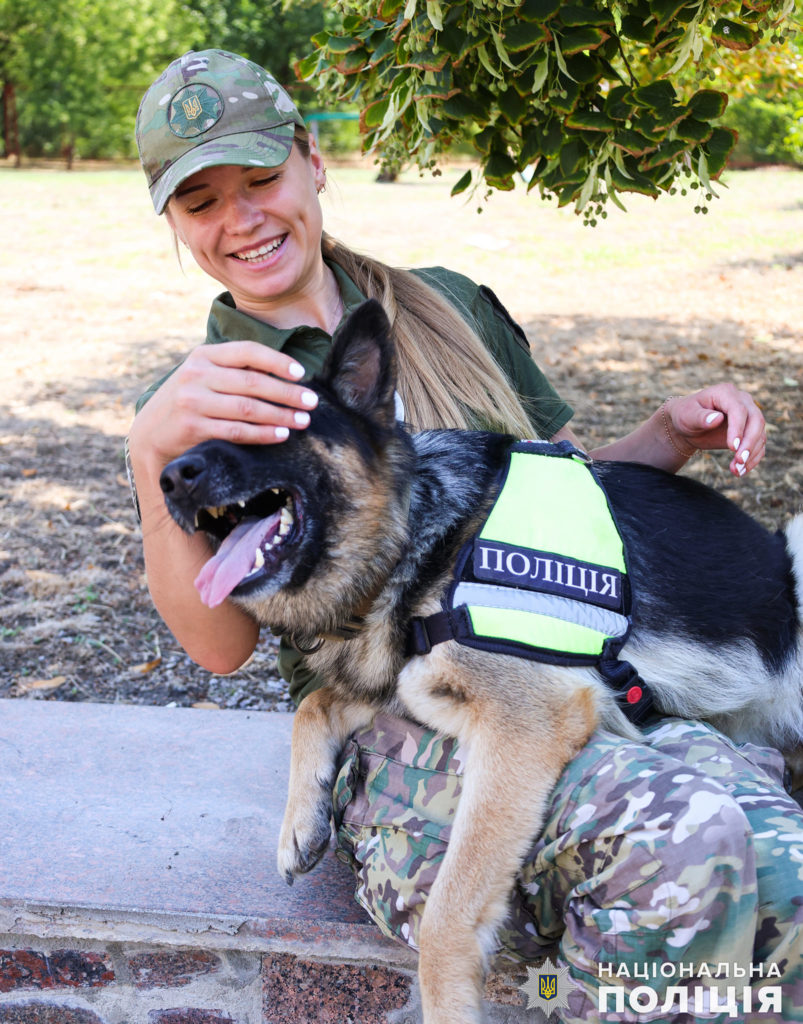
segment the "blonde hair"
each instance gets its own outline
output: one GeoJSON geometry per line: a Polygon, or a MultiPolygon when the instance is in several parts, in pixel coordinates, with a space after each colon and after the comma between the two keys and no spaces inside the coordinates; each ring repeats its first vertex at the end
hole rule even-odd
{"type": "Polygon", "coordinates": [[[324,257],[342,268],[366,296],[380,301],[392,324],[398,360],[398,387],[404,406],[407,420],[415,430],[439,427],[474,428],[483,427],[526,437],[533,437],[533,426],[512,384],[470,325],[445,298],[416,275],[406,270],[392,267],[353,251],[324,233],[322,247],[324,257]]]}

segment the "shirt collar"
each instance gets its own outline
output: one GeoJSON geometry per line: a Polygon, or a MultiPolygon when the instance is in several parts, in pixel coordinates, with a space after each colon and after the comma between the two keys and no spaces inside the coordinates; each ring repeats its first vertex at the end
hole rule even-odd
{"type": "MultiPolygon", "coordinates": [[[[255,341],[279,350],[285,348],[290,339],[301,333],[325,338],[330,336],[319,327],[303,326],[280,329],[255,318],[237,308],[230,293],[224,292],[213,300],[207,324],[207,341],[211,343],[222,343],[233,339],[255,341]]],[[[342,298],[345,316],[366,300],[354,282],[339,265],[326,261],[335,276],[342,298]]]]}

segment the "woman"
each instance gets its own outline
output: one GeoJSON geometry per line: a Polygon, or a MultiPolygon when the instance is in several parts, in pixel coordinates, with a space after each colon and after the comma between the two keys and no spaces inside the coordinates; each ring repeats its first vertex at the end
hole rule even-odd
{"type": "MultiPolygon", "coordinates": [[[[318,196],[327,182],[322,157],[288,96],[265,70],[231,53],[185,53],[147,91],[138,113],[137,140],[154,204],[201,267],[228,290],[212,304],[206,341],[143,397],[129,437],[131,471],[139,499],[148,582],[156,607],[193,659],[218,674],[234,671],[251,657],[259,627],[228,600],[212,610],[202,605],[192,582],[211,553],[202,535],[187,536],[166,517],[158,480],[163,465],[192,445],[212,437],[243,443],[279,443],[307,425],[317,398],[303,382],[320,367],[342,316],[368,296],[380,298],[392,321],[399,350],[399,412],[413,428],[486,425],[520,434],[578,441],[567,424],[572,414],[531,361],[523,334],[491,292],[441,267],[409,274],[358,256],[324,234],[318,196]]],[[[803,1019],[800,965],[803,890],[796,858],[803,822],[778,783],[783,767],[776,752],[738,749],[706,725],[660,719],[644,744],[621,743],[600,732],[567,768],[555,791],[548,822],[523,872],[505,943],[527,958],[556,942],[574,981],[566,1021],[598,1019],[601,989],[614,983],[632,992],[643,983],[642,965],[695,964],[712,971],[722,963],[744,972],[755,963],[784,972],[784,1020],[803,1019]]],[[[358,896],[384,930],[414,945],[422,899],[442,853],[460,783],[460,755],[452,742],[409,723],[382,717],[354,742],[335,789],[341,847],[359,875],[358,896]],[[397,769],[399,785],[386,783],[397,769]]],[[[596,458],[637,459],[675,472],[699,449],[728,448],[731,472],[741,476],[758,465],[765,448],[764,418],[748,395],[722,383],[682,398],[671,398],[629,436],[590,453],[596,458]]],[[[656,1015],[640,1016],[626,998],[605,1020],[665,1019],[671,1003],[678,1019],[715,1019],[707,996],[691,1011],[686,990],[701,982],[687,971],[683,979],[658,972],[649,981],[660,994],[656,1015]]],[[[310,678],[300,655],[283,645],[279,663],[296,701],[326,681],[310,678]]]]}

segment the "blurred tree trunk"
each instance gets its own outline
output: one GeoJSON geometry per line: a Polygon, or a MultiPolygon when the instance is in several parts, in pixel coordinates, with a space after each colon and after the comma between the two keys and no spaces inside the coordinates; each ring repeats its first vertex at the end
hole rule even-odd
{"type": "Polygon", "coordinates": [[[7,157],[14,156],[18,167],[20,162],[20,151],[17,122],[15,89],[13,83],[5,81],[2,92],[2,119],[3,125],[2,156],[7,157]]]}

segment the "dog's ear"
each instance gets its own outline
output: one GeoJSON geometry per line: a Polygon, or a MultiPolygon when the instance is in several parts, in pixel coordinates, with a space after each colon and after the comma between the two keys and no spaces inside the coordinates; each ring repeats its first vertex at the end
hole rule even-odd
{"type": "Polygon", "coordinates": [[[384,419],[389,416],[391,421],[395,416],[394,394],[396,381],[394,344],[391,337],[390,324],[382,306],[377,300],[371,299],[361,305],[348,317],[335,334],[330,352],[322,373],[323,378],[344,405],[360,413],[384,419]]]}

